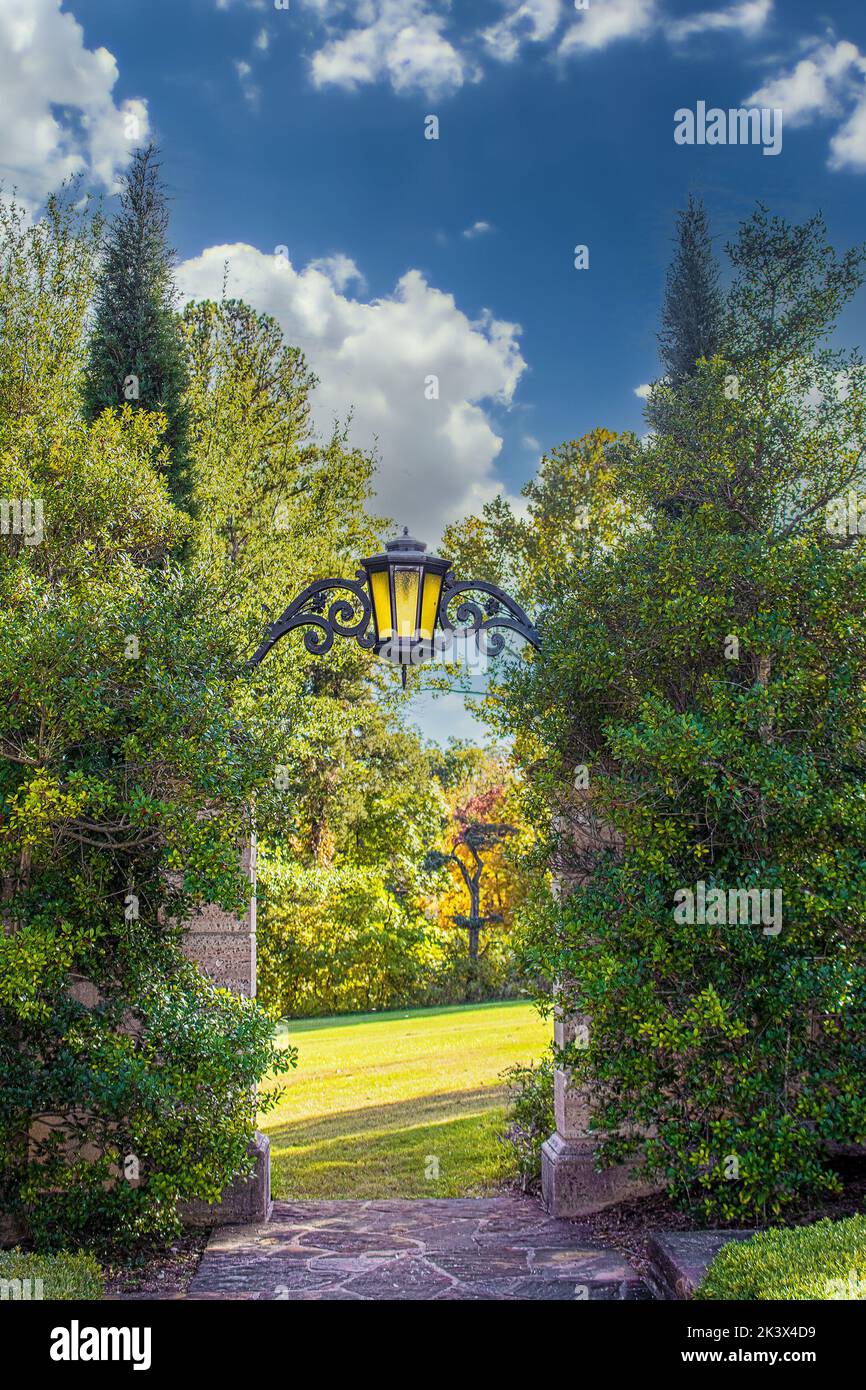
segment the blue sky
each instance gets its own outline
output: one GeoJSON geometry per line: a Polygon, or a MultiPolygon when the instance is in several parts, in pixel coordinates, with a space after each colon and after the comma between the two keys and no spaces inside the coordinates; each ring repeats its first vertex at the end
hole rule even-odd
{"type": "MultiPolygon", "coordinates": [[[[642,403],[635,390],[658,374],[655,332],[675,213],[692,191],[704,197],[720,247],[758,199],[793,220],[822,208],[837,246],[862,238],[866,168],[866,9],[860,0],[832,0],[819,8],[803,0],[592,0],[579,10],[572,0],[294,0],[286,11],[267,0],[10,0],[0,0],[0,172],[35,206],[62,174],[75,169],[108,194],[135,138],[152,133],[162,146],[184,293],[217,295],[228,258],[232,288],[277,315],[322,377],[317,418],[321,428],[353,408],[355,440],[380,448],[382,508],[435,545],[443,523],[501,490],[515,495],[545,448],[597,426],[640,429],[642,403]],[[755,145],[681,145],[674,142],[674,111],[701,102],[724,108],[751,105],[783,110],[783,149],[774,157],[755,145]],[[589,269],[573,268],[576,244],[589,247],[589,269]],[[439,118],[439,139],[423,138],[429,115],[439,118]],[[425,380],[439,378],[439,399],[426,399],[425,380]]],[[[841,324],[843,342],[866,339],[866,295],[841,324]]]]}

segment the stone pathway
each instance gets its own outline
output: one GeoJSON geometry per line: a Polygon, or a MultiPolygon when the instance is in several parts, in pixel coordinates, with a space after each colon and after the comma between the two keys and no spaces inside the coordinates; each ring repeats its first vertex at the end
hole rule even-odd
{"type": "Polygon", "coordinates": [[[232,1226],[215,1229],[187,1295],[191,1299],[316,1300],[632,1300],[652,1297],[644,1283],[618,1252],[591,1245],[580,1225],[548,1217],[536,1200],[513,1195],[479,1199],[292,1202],[276,1202],[270,1222],[254,1226],[232,1226]]]}

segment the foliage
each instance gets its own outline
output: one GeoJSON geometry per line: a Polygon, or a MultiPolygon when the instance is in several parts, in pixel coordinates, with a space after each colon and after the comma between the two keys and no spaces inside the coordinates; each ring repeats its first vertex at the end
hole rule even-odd
{"type": "Polygon", "coordinates": [[[183,350],[174,304],[173,253],[167,243],[168,215],[165,193],[160,180],[157,148],[153,144],[136,151],[123,181],[119,211],[107,229],[97,284],[86,376],[85,413],[92,421],[104,410],[117,408],[128,402],[135,408],[166,415],[164,468],[171,499],[188,511],[192,499],[187,448],[188,415],[185,401],[186,375],[183,350]]]}
{"type": "MultiPolygon", "coordinates": [[[[500,998],[515,993],[520,982],[513,965],[512,915],[525,890],[524,872],[496,846],[486,858],[484,943],[476,960],[467,959],[463,921],[466,891],[447,853],[431,846],[450,845],[463,830],[456,812],[490,796],[510,812],[517,802],[503,760],[475,749],[424,750],[413,733],[396,727],[380,705],[355,705],[356,737],[344,745],[330,785],[323,779],[317,817],[307,821],[302,808],[316,782],[304,762],[291,770],[299,809],[294,833],[262,850],[260,878],[259,982],[261,997],[287,1017],[500,998]]],[[[334,754],[321,743],[316,752],[325,769],[331,767],[334,754]]],[[[516,839],[524,846],[529,832],[521,823],[516,839]]]]}
{"type": "Polygon", "coordinates": [[[677,251],[668,272],[659,341],[660,356],[671,382],[678,383],[693,375],[699,359],[711,359],[722,345],[724,302],[719,286],[719,270],[713,254],[708,218],[702,202],[690,195],[687,208],[677,216],[677,251]]]}
{"type": "Polygon", "coordinates": [[[520,496],[525,499],[525,514],[519,515],[504,496],[485,504],[480,517],[470,517],[445,529],[443,545],[458,572],[484,577],[511,592],[532,613],[541,599],[557,586],[562,573],[617,535],[622,521],[622,505],[612,485],[614,474],[605,452],[617,436],[606,429],[596,429],[579,439],[564,443],[543,456],[537,476],[523,486],[520,496]]]}
{"type": "Polygon", "coordinates": [[[412,913],[383,881],[381,866],[297,864],[273,861],[262,875],[266,888],[258,953],[260,995],[284,1017],[389,1009],[413,1003],[426,996],[437,957],[424,916],[417,910],[412,913]]]}
{"type": "Polygon", "coordinates": [[[463,976],[463,1000],[480,999],[506,991],[509,985],[516,983],[511,965],[511,935],[514,913],[526,891],[526,876],[520,859],[531,840],[529,828],[521,818],[518,790],[509,764],[501,752],[452,747],[446,753],[440,775],[445,778],[449,820],[442,839],[442,847],[429,850],[424,863],[432,871],[447,867],[450,872],[451,888],[438,898],[437,917],[443,929],[456,928],[468,938],[468,957],[459,973],[463,976]]]}
{"type": "Polygon", "coordinates": [[[64,1251],[51,1255],[24,1252],[17,1248],[0,1252],[0,1287],[7,1281],[14,1284],[9,1297],[19,1296],[13,1281],[20,1281],[29,1288],[24,1297],[35,1298],[35,1290],[40,1289],[42,1297],[49,1300],[99,1300],[103,1294],[103,1278],[99,1265],[92,1255],[82,1252],[72,1253],[64,1251]]]}
{"type": "Polygon", "coordinates": [[[694,1296],[697,1300],[774,1301],[848,1300],[866,1299],[866,1216],[858,1215],[842,1221],[822,1220],[810,1226],[776,1229],[759,1233],[747,1241],[732,1241],[724,1246],[715,1257],[694,1296]]]}
{"type": "Polygon", "coordinates": [[[859,535],[836,537],[824,524],[828,503],[862,486],[866,435],[866,375],[858,357],[822,346],[837,313],[859,284],[861,253],[833,254],[819,219],[791,228],[758,209],[728,252],[734,268],[724,350],[679,385],[657,383],[648,406],[653,432],[642,441],[624,435],[604,453],[621,506],[608,538],[562,569],[545,597],[542,656],[512,671],[498,709],[547,812],[547,846],[565,896],[530,921],[523,968],[556,984],[553,997],[567,1011],[589,1014],[589,1046],[560,1058],[590,1091],[602,1162],[637,1158],[684,1205],[715,1221],[740,1222],[773,1216],[839,1184],[826,1157],[827,1145],[866,1139],[863,1085],[866,1027],[866,878],[862,857],[866,650],[866,560],[859,535]],[[781,892],[782,922],[714,913],[690,922],[674,909],[701,882],[710,890],[781,892]],[[674,516],[664,504],[674,496],[683,503],[674,516]]]}
{"type": "Polygon", "coordinates": [[[0,198],[0,453],[4,452],[13,432],[20,443],[24,421],[28,423],[30,447],[37,447],[40,428],[50,426],[52,430],[77,419],[86,352],[85,314],[94,289],[102,221],[76,205],[72,189],[48,199],[42,218],[32,222],[26,210],[10,198],[0,198]]]}
{"type": "Polygon", "coordinates": [[[541,1147],[555,1130],[553,1077],[554,1073],[554,1055],[550,1052],[537,1064],[519,1065],[509,1068],[503,1075],[511,1089],[511,1101],[508,1113],[508,1124],[503,1137],[512,1152],[521,1189],[525,1192],[536,1192],[540,1190],[541,1176],[541,1147]]]}
{"type": "Polygon", "coordinates": [[[250,801],[269,769],[269,751],[243,718],[252,698],[237,664],[238,622],[222,609],[207,574],[160,564],[190,525],[169,499],[160,463],[163,417],[129,407],[87,425],[79,417],[81,322],[87,274],[76,262],[89,234],[75,218],[56,208],[45,225],[6,221],[0,300],[35,327],[15,345],[4,340],[0,401],[18,400],[18,412],[3,418],[0,495],[44,501],[44,535],[4,535],[0,557],[0,866],[4,933],[0,943],[0,1204],[26,1223],[36,1245],[134,1245],[175,1230],[177,1201],[192,1196],[210,1199],[249,1165],[247,1146],[255,1122],[254,1082],[268,1069],[286,1070],[295,1056],[273,1052],[270,1018],[255,1004],[214,988],[185,958],[179,944],[184,920],[204,901],[242,909],[246,900],[238,866],[237,841],[248,829],[250,801]],[[65,357],[37,350],[49,324],[65,357]]]}

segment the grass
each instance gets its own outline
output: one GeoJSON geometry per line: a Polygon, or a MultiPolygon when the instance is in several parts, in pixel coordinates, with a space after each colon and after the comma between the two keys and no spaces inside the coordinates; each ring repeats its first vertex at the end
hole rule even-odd
{"type": "Polygon", "coordinates": [[[511,1174],[507,1149],[498,1139],[506,1111],[507,1090],[500,1077],[505,1067],[539,1058],[550,1040],[551,1024],[541,1021],[530,1003],[510,1002],[299,1021],[284,1026],[282,1038],[299,1049],[298,1069],[289,1077],[280,1107],[263,1117],[261,1127],[271,1140],[273,1196],[285,1199],[475,1196],[497,1191],[511,1174]]]}

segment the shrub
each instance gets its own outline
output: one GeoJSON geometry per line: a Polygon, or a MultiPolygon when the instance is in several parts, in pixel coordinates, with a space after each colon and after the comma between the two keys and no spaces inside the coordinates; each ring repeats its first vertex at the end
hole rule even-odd
{"type": "Polygon", "coordinates": [[[9,535],[0,549],[0,1207],[38,1248],[134,1246],[177,1229],[176,1204],[186,1198],[210,1199],[251,1165],[247,1147],[255,1125],[254,1083],[268,1070],[292,1065],[293,1054],[276,1055],[266,1012],[213,986],[182,955],[182,924],[205,902],[240,911],[247,903],[237,844],[249,827],[249,805],[273,766],[259,708],[241,663],[253,637],[222,589],[199,570],[162,565],[189,525],[169,500],[163,476],[163,418],[144,410],[105,413],[89,426],[77,415],[91,240],[62,209],[37,224],[0,209],[0,318],[17,328],[0,342],[0,497],[32,499],[38,523],[29,536],[9,535]]]}
{"type": "Polygon", "coordinates": [[[521,1187],[524,1192],[538,1191],[541,1177],[541,1146],[555,1129],[553,1085],[554,1060],[552,1052],[535,1065],[511,1067],[503,1073],[503,1077],[512,1089],[511,1104],[508,1116],[508,1127],[502,1137],[512,1150],[521,1187]]]}
{"type": "Polygon", "coordinates": [[[99,1265],[91,1254],[62,1252],[52,1255],[26,1253],[17,1248],[10,1251],[0,1251],[0,1299],[43,1298],[47,1300],[98,1300],[103,1295],[103,1278],[99,1265]]]}
{"type": "Polygon", "coordinates": [[[764,1224],[838,1186],[830,1146],[866,1142],[866,891],[864,773],[866,769],[866,544],[849,508],[866,490],[866,370],[856,354],[826,348],[837,314],[862,280],[862,252],[835,255],[819,218],[791,228],[758,210],[729,251],[735,269],[724,350],[682,383],[658,382],[649,399],[647,437],[622,437],[586,462],[591,485],[587,526],[560,539],[538,622],[544,641],[540,654],[507,674],[502,726],[528,767],[551,824],[549,852],[564,891],[530,927],[526,973],[552,980],[561,1010],[588,1017],[588,1044],[562,1058],[589,1099],[602,1163],[633,1162],[664,1183],[677,1203],[715,1223],[764,1224]]]}
{"type": "Polygon", "coordinates": [[[782,1301],[866,1299],[866,1216],[859,1215],[843,1221],[823,1220],[811,1226],[778,1229],[762,1232],[745,1242],[733,1241],[723,1247],[713,1260],[694,1297],[703,1300],[761,1300],[782,1301]]]}

